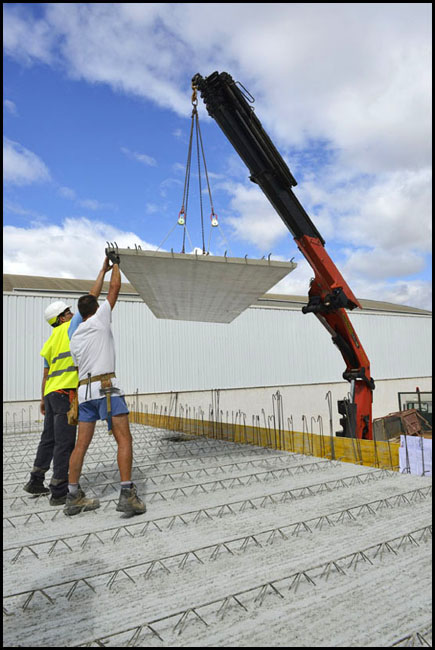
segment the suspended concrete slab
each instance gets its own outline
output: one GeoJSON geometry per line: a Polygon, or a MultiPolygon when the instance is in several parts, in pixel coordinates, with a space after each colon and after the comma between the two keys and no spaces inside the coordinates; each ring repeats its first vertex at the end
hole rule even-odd
{"type": "Polygon", "coordinates": [[[222,257],[216,256],[122,249],[114,249],[120,257],[120,268],[156,317],[162,319],[229,323],[233,320],[289,273],[295,269],[297,265],[291,262],[222,257]]]}

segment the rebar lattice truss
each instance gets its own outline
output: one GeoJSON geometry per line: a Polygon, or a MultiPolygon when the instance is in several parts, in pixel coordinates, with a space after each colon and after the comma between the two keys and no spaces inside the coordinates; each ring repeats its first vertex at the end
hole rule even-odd
{"type": "MultiPolygon", "coordinates": [[[[292,489],[288,489],[258,497],[245,499],[203,509],[208,515],[220,517],[228,513],[234,514],[248,507],[264,507],[270,504],[280,503],[290,500],[305,498],[326,492],[372,481],[382,480],[392,475],[397,477],[397,473],[386,470],[374,470],[363,473],[292,489]]],[[[223,480],[206,483],[155,491],[148,494],[148,501],[153,502],[157,497],[164,501],[172,500],[177,497],[188,497],[198,492],[207,493],[215,492],[217,488],[227,489],[235,485],[234,480],[230,478],[227,486],[223,480]]],[[[52,521],[59,516],[62,510],[57,510],[54,514],[52,510],[7,516],[3,518],[3,522],[15,528],[19,524],[26,525],[32,523],[52,521]]],[[[100,512],[117,503],[117,498],[102,501],[100,510],[82,514],[98,516],[100,512]]],[[[248,475],[257,480],[255,475],[248,475]]],[[[322,461],[318,465],[323,466],[322,461]]],[[[244,485],[249,484],[249,480],[244,485]]]]}
{"type": "MultiPolygon", "coordinates": [[[[223,597],[199,603],[197,605],[150,620],[143,621],[139,625],[82,643],[77,647],[90,647],[95,644],[103,646],[107,643],[121,645],[117,639],[122,639],[122,645],[139,647],[145,645],[142,635],[149,633],[160,640],[162,644],[182,634],[188,624],[195,620],[199,621],[208,628],[226,616],[234,603],[238,609],[248,613],[261,606],[271,598],[283,600],[303,590],[315,587],[321,582],[334,578],[339,580],[360,570],[366,571],[385,558],[379,551],[380,546],[386,548],[391,560],[397,557],[400,549],[404,549],[404,540],[413,539],[416,544],[427,541],[427,533],[431,527],[425,527],[420,529],[411,531],[402,536],[392,539],[296,572],[276,580],[256,585],[242,591],[230,593],[223,597]]],[[[425,639],[419,632],[399,641],[394,645],[406,645],[406,641],[419,635],[419,641],[425,639]]]]}
{"type": "MultiPolygon", "coordinates": [[[[150,577],[156,569],[162,569],[169,574],[174,569],[184,569],[188,563],[195,562],[202,564],[207,561],[213,561],[223,553],[236,554],[257,547],[261,548],[277,541],[287,540],[302,533],[312,534],[314,530],[327,526],[331,527],[367,516],[374,516],[386,507],[393,508],[414,503],[416,498],[420,500],[429,497],[430,491],[418,489],[382,499],[301,521],[291,523],[274,528],[208,545],[169,556],[157,558],[107,572],[92,574],[75,581],[68,581],[53,586],[58,587],[62,584],[71,587],[82,580],[89,583],[93,579],[100,578],[99,582],[110,589],[120,573],[135,583],[133,575],[142,575],[146,578],[150,577]],[[100,582],[106,576],[108,582],[100,582]]],[[[61,543],[70,552],[82,550],[91,540],[103,545],[108,542],[115,543],[123,533],[130,537],[138,538],[148,532],[150,522],[146,522],[145,526],[139,525],[123,526],[105,531],[94,532],[35,544],[6,549],[4,553],[4,561],[9,561],[13,564],[25,556],[25,551],[29,551],[38,560],[44,555],[50,556],[54,552],[57,545],[61,543]],[[141,529],[135,533],[133,527],[141,529]]],[[[373,558],[391,553],[396,554],[401,547],[408,544],[419,546],[419,543],[410,532],[401,537],[396,550],[390,540],[377,545],[373,558]]],[[[432,527],[428,526],[417,531],[420,535],[419,541],[426,541],[431,537],[432,527]]],[[[186,526],[186,519],[178,515],[171,518],[165,530],[172,528],[177,518],[186,526]]],[[[360,552],[352,557],[354,563],[365,559],[360,552]]],[[[14,598],[28,592],[17,592],[6,597],[14,598]]],[[[163,527],[156,526],[160,533],[164,531],[163,527]]],[[[198,519],[194,517],[193,522],[197,523],[198,519]]],[[[43,590],[48,591],[47,585],[43,590]]]]}

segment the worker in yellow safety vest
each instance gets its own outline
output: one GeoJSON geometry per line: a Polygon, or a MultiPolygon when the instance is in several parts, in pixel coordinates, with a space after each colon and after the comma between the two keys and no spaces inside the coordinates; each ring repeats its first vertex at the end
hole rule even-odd
{"type": "MultiPolygon", "coordinates": [[[[77,425],[69,423],[67,415],[76,396],[78,383],[78,373],[71,356],[70,347],[70,339],[83,319],[79,312],[73,314],[70,305],[61,300],[49,304],[45,311],[45,319],[53,329],[51,335],[44,344],[40,352],[45,361],[41,391],[40,411],[44,416],[44,426],[29,480],[24,487],[24,491],[37,496],[51,493],[49,504],[55,506],[65,504],[68,487],[68,470],[70,457],[75,445],[77,425]],[[50,466],[53,462],[53,472],[48,489],[44,484],[45,476],[50,466]]],[[[108,265],[104,264],[90,292],[97,298],[100,294],[108,265]]]]}

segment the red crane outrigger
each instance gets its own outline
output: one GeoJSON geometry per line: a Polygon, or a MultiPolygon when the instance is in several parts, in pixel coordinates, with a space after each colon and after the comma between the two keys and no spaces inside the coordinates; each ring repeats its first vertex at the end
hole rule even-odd
{"type": "Polygon", "coordinates": [[[350,397],[338,401],[338,409],[341,416],[340,424],[344,429],[336,435],[372,440],[372,403],[375,384],[370,375],[370,363],[346,312],[361,306],[326,251],[325,242],[291,189],[297,183],[285,162],[266,133],[244,94],[229,74],[215,72],[206,78],[197,73],[192,80],[192,87],[200,91],[209,115],[215,119],[250,171],[250,180],[258,184],[292,234],[299,249],[313,269],[315,275],[310,285],[307,305],[302,308],[303,313],[313,312],[331,335],[334,343],[339,349],[347,366],[342,377],[351,383],[350,397]]]}

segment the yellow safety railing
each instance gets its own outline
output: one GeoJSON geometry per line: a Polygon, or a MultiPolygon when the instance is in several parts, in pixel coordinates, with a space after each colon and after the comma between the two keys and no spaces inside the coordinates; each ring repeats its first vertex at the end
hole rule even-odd
{"type": "Polygon", "coordinates": [[[279,430],[273,427],[269,428],[244,424],[227,423],[158,414],[144,413],[132,411],[129,417],[131,422],[141,424],[192,435],[197,435],[244,444],[251,444],[275,449],[369,466],[398,470],[399,464],[399,444],[388,441],[363,440],[289,430],[279,430]]]}

